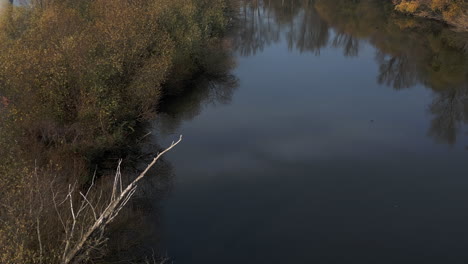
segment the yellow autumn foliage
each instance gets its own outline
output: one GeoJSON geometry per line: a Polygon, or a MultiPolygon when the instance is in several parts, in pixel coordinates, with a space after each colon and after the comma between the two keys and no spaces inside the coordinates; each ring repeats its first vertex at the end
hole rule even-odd
{"type": "Polygon", "coordinates": [[[398,5],[397,4],[396,9],[403,12],[412,13],[416,12],[421,5],[420,2],[416,1],[403,1],[398,5]]]}
{"type": "Polygon", "coordinates": [[[64,234],[60,232],[60,224],[51,201],[50,191],[52,182],[57,186],[66,186],[70,183],[82,184],[89,175],[87,164],[100,154],[118,147],[135,129],[139,122],[155,114],[155,109],[164,94],[174,94],[174,83],[182,83],[198,73],[223,68],[210,65],[210,55],[221,43],[221,39],[228,24],[229,2],[224,0],[35,0],[31,6],[6,6],[0,19],[0,188],[0,264],[59,263],[64,234]],[[42,254],[37,234],[37,230],[41,231],[42,254]]]}
{"type": "Polygon", "coordinates": [[[83,138],[86,134],[93,140],[99,138],[110,143],[119,138],[126,127],[118,127],[124,122],[140,118],[153,110],[162,95],[171,89],[164,84],[189,78],[194,72],[202,71],[208,47],[219,38],[227,23],[225,15],[227,5],[224,0],[162,0],[158,1],[140,0],[131,1],[123,0],[89,0],[69,1],[49,1],[43,8],[9,7],[0,23],[0,84],[0,94],[10,99],[13,108],[18,109],[24,122],[37,120],[39,115],[58,128],[73,125],[81,130],[69,136],[83,138]]]}
{"type": "Polygon", "coordinates": [[[468,31],[468,2],[464,0],[393,0],[395,5],[395,9],[402,12],[407,13],[419,15],[420,14],[427,17],[440,20],[457,27],[460,29],[468,31]]]}

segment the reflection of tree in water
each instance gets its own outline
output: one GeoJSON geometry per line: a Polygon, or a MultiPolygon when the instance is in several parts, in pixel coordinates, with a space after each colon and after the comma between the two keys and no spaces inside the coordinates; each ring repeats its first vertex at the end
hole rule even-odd
{"type": "Polygon", "coordinates": [[[430,112],[435,116],[432,121],[429,134],[437,140],[437,141],[450,144],[454,144],[460,131],[462,122],[467,123],[468,121],[468,85],[464,85],[466,86],[457,88],[439,92],[433,101],[430,107],[430,112]]]}
{"type": "Polygon", "coordinates": [[[345,56],[358,56],[361,40],[366,40],[376,48],[376,61],[379,66],[378,83],[398,89],[410,88],[420,83],[434,91],[437,97],[431,107],[431,113],[436,114],[430,134],[439,140],[449,143],[454,143],[462,122],[467,122],[465,115],[465,97],[468,80],[468,34],[456,33],[435,22],[403,16],[394,13],[390,2],[386,3],[376,0],[263,0],[243,2],[242,13],[247,15],[239,27],[248,29],[241,31],[236,47],[242,55],[250,55],[278,41],[284,36],[290,50],[297,50],[301,52],[312,52],[318,56],[322,48],[329,46],[342,49],[345,56]],[[246,35],[256,36],[247,38],[246,35]]]}
{"type": "Polygon", "coordinates": [[[344,56],[358,56],[360,39],[340,28],[335,28],[336,34],[331,34],[331,29],[327,20],[323,19],[316,9],[316,1],[312,0],[259,0],[257,1],[242,1],[241,14],[239,21],[239,30],[235,44],[235,48],[244,56],[254,55],[256,52],[261,51],[267,46],[280,41],[282,36],[287,41],[289,50],[297,50],[301,52],[312,52],[317,55],[320,54],[321,49],[331,44],[331,46],[343,49],[344,56]],[[333,38],[330,44],[331,35],[333,38]]]}
{"type": "Polygon", "coordinates": [[[356,38],[351,35],[341,32],[337,32],[333,39],[332,44],[332,46],[339,48],[343,48],[344,56],[350,57],[354,57],[358,56],[359,52],[359,39],[356,38]]]}
{"type": "Polygon", "coordinates": [[[242,3],[241,12],[239,16],[239,23],[237,36],[234,43],[235,48],[239,51],[241,55],[246,56],[255,55],[257,51],[263,51],[264,47],[270,45],[270,44],[279,40],[280,29],[278,25],[274,20],[273,16],[268,8],[264,5],[263,1],[246,1],[242,3]]]}
{"type": "Polygon", "coordinates": [[[405,17],[388,12],[382,4],[372,0],[368,1],[358,0],[353,2],[343,0],[333,1],[317,0],[321,14],[336,31],[360,38],[367,38],[372,45],[377,48],[376,60],[379,65],[378,83],[387,85],[397,89],[410,88],[420,83],[434,91],[435,98],[430,107],[430,112],[434,116],[429,134],[438,141],[454,144],[461,128],[461,124],[467,122],[468,54],[462,49],[468,42],[468,34],[454,33],[439,24],[424,20],[405,17]]]}
{"type": "Polygon", "coordinates": [[[295,21],[292,21],[291,25],[291,29],[287,35],[289,47],[291,50],[294,44],[296,49],[301,52],[305,52],[309,51],[316,54],[320,54],[320,49],[328,45],[330,33],[329,32],[329,27],[327,23],[319,17],[315,10],[311,1],[306,1],[304,5],[304,9],[296,20],[296,23],[298,23],[298,30],[293,30],[295,29],[294,25],[295,21]]]}
{"type": "Polygon", "coordinates": [[[319,54],[321,49],[327,45],[329,40],[329,31],[328,26],[316,13],[312,0],[259,0],[254,2],[248,1],[242,1],[241,14],[239,21],[239,30],[235,44],[235,48],[244,56],[255,55],[257,51],[262,51],[265,47],[280,41],[282,36],[286,39],[290,50],[296,49],[302,52],[313,52],[319,54]]]}
{"type": "MultiPolygon", "coordinates": [[[[194,79],[183,84],[191,89],[183,89],[166,95],[159,106],[157,122],[158,130],[166,134],[170,134],[177,129],[183,120],[189,120],[200,114],[204,106],[211,104],[229,104],[233,94],[238,85],[238,79],[230,73],[236,64],[231,54],[231,51],[226,49],[225,46],[235,45],[234,40],[226,40],[224,46],[213,50],[208,54],[206,60],[210,62],[211,67],[207,67],[208,71],[194,79]]],[[[173,91],[176,89],[169,89],[173,91]]]]}
{"type": "Polygon", "coordinates": [[[388,56],[381,52],[377,52],[376,60],[378,61],[379,65],[379,73],[378,80],[379,84],[384,84],[392,87],[396,89],[408,88],[414,86],[417,82],[415,65],[411,62],[409,57],[405,54],[393,56],[388,56]]]}
{"type": "Polygon", "coordinates": [[[219,76],[212,78],[204,78],[199,80],[194,84],[194,88],[177,96],[176,98],[171,99],[167,99],[161,107],[161,112],[158,119],[158,127],[163,134],[173,134],[184,120],[190,120],[200,114],[204,106],[208,105],[225,104],[230,103],[233,94],[238,85],[238,80],[233,76],[227,73],[223,76],[219,76]]]}

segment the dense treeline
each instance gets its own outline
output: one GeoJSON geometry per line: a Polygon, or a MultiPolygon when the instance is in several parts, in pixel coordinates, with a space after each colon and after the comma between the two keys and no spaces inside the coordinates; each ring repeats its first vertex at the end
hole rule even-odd
{"type": "Polygon", "coordinates": [[[454,26],[463,31],[468,31],[468,2],[464,0],[393,0],[397,10],[408,13],[439,20],[447,23],[454,26]]]}
{"type": "Polygon", "coordinates": [[[8,99],[11,116],[15,121],[24,123],[28,130],[50,144],[58,144],[62,142],[79,141],[82,145],[88,137],[90,145],[95,146],[96,140],[103,144],[112,144],[122,136],[122,130],[132,129],[130,122],[149,114],[164,93],[168,93],[182,80],[188,79],[198,71],[209,70],[211,56],[227,23],[224,13],[227,8],[223,0],[163,1],[138,0],[134,1],[83,0],[79,1],[55,1],[43,8],[9,8],[3,16],[3,21],[0,27],[0,40],[2,47],[0,54],[0,93],[8,99]],[[38,114],[45,124],[37,126],[38,114]],[[163,87],[168,82],[171,86],[163,87]]]}
{"type": "MultiPolygon", "coordinates": [[[[0,125],[0,246],[0,263],[59,263],[62,256],[65,238],[61,225],[70,221],[69,209],[63,204],[55,205],[55,201],[63,201],[66,197],[69,184],[79,189],[88,185],[97,163],[107,153],[122,149],[141,160],[140,140],[143,135],[138,128],[144,125],[144,121],[156,114],[158,105],[165,96],[179,94],[191,87],[184,84],[199,74],[216,77],[225,75],[232,65],[223,35],[228,26],[232,3],[224,0],[111,0],[64,0],[60,1],[34,1],[32,6],[7,6],[2,11],[0,25],[0,125]],[[64,211],[68,218],[58,219],[56,210],[64,211]]],[[[104,195],[109,188],[100,167],[103,181],[98,184],[104,195]]],[[[92,215],[83,215],[81,227],[93,220],[92,215]]]]}

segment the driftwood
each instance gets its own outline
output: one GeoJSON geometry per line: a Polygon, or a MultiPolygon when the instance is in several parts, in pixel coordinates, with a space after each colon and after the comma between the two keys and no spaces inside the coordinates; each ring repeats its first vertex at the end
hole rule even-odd
{"type": "Polygon", "coordinates": [[[121,160],[119,163],[117,171],[114,179],[111,197],[102,211],[98,212],[96,204],[93,205],[89,198],[90,192],[94,185],[94,176],[91,184],[86,193],[79,192],[81,199],[79,207],[75,208],[73,196],[75,188],[70,185],[68,189],[68,193],[64,201],[60,203],[56,203],[56,194],[53,198],[53,202],[60,221],[65,231],[65,237],[63,253],[61,263],[68,264],[80,263],[88,258],[92,250],[101,247],[106,241],[104,234],[105,228],[112,222],[136,191],[137,183],[144,178],[147,173],[162,156],[183,140],[181,135],[179,140],[173,143],[167,148],[156,156],[143,172],[136,177],[136,178],[123,189],[120,168],[121,160]],[[71,221],[65,222],[58,209],[59,205],[66,202],[70,205],[71,221]],[[78,218],[82,213],[90,210],[94,218],[94,221],[83,227],[78,218]],[[77,232],[78,228],[82,232],[77,232]],[[81,228],[77,227],[81,224],[81,228]]]}

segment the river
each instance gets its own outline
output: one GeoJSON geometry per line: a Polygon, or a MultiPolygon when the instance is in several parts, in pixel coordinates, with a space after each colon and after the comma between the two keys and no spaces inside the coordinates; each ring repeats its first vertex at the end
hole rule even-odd
{"type": "Polygon", "coordinates": [[[59,261],[67,227],[75,216],[66,203],[71,188],[94,188],[89,197],[96,206],[84,213],[81,230],[94,220],[95,208],[104,208],[102,195],[113,195],[113,181],[117,164],[122,160],[123,183],[127,183],[142,171],[159,150],[183,134],[184,140],[159,161],[138,186],[138,191],[107,230],[108,246],[91,252],[94,263],[152,263],[161,256],[177,263],[308,263],[411,264],[468,263],[468,33],[458,32],[437,22],[396,13],[390,0],[238,0],[238,12],[225,39],[219,39],[225,26],[223,0],[214,8],[205,8],[204,1],[162,1],[164,12],[152,1],[90,1],[91,5],[50,6],[29,19],[29,9],[4,8],[6,25],[23,25],[3,27],[4,48],[0,60],[0,187],[0,262],[31,263],[22,260],[40,256],[36,263],[59,261]]]}
{"type": "Polygon", "coordinates": [[[161,216],[162,246],[175,263],[465,263],[468,259],[468,63],[466,34],[456,33],[439,24],[394,14],[382,1],[311,1],[265,0],[244,2],[241,6],[238,25],[229,42],[233,49],[236,65],[229,80],[210,82],[178,102],[166,102],[163,113],[153,123],[154,142],[167,144],[181,133],[185,141],[167,156],[175,174],[170,194],[157,212],[161,216]]]}

